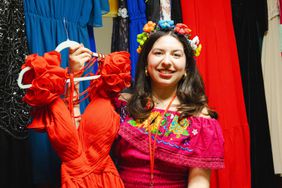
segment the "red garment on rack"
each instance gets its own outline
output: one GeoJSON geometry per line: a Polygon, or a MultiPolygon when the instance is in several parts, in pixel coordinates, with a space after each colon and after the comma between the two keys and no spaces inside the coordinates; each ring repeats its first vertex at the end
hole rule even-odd
{"type": "Polygon", "coordinates": [[[182,0],[183,21],[192,29],[192,35],[198,35],[203,46],[201,54],[197,59],[197,63],[204,80],[209,101],[209,105],[215,109],[219,114],[219,121],[222,127],[225,143],[225,168],[222,170],[213,171],[211,178],[211,188],[251,188],[250,163],[250,142],[249,129],[245,109],[242,86],[235,38],[233,28],[231,6],[231,1],[221,0],[216,1],[204,0],[182,0]]]}
{"type": "Polygon", "coordinates": [[[64,93],[65,83],[67,76],[67,71],[60,67],[60,54],[56,52],[48,52],[43,57],[36,55],[32,55],[28,57],[24,66],[28,66],[32,67],[31,71],[27,72],[24,78],[25,82],[32,83],[32,87],[27,92],[23,100],[33,107],[33,122],[27,127],[47,132],[52,146],[55,150],[62,161],[61,172],[61,180],[62,188],[102,188],[107,187],[124,188],[123,183],[109,154],[111,146],[117,134],[119,128],[120,118],[116,112],[109,96],[116,94],[125,87],[130,86],[130,65],[129,54],[126,52],[118,52],[110,54],[103,60],[99,66],[99,73],[101,77],[91,83],[91,101],[81,118],[81,122],[77,131],[70,112],[60,95],[64,93]]]}

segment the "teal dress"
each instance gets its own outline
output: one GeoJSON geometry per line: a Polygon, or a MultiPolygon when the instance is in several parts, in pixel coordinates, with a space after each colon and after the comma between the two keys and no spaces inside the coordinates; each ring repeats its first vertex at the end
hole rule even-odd
{"type": "MultiPolygon", "coordinates": [[[[39,0],[25,0],[24,2],[26,29],[29,53],[37,53],[42,56],[45,52],[54,50],[56,46],[67,39],[73,40],[84,44],[85,47],[91,48],[93,52],[95,49],[93,34],[89,28],[102,26],[102,14],[109,12],[109,5],[108,1],[102,0],[39,0]]],[[[32,153],[33,173],[33,183],[53,183],[57,184],[59,179],[60,169],[59,160],[52,150],[46,134],[41,133],[37,133],[30,131],[30,140],[32,153]]],[[[62,67],[68,66],[68,50],[64,50],[61,52],[62,56],[62,67]]],[[[87,88],[89,83],[85,82],[82,82],[79,89],[83,90],[87,88]]],[[[81,110],[83,111],[88,103],[88,101],[83,101],[81,104],[81,110]]]]}

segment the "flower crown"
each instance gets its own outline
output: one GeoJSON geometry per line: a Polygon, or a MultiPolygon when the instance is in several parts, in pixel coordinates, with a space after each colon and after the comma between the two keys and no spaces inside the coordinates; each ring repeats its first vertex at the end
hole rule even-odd
{"type": "Polygon", "coordinates": [[[142,33],[137,35],[137,41],[139,44],[139,48],[138,46],[137,52],[140,53],[143,46],[145,42],[150,36],[153,33],[157,31],[162,30],[160,31],[172,30],[177,33],[183,35],[188,41],[192,48],[194,52],[194,56],[199,56],[203,45],[199,44],[199,38],[200,37],[196,36],[192,39],[191,38],[191,29],[188,28],[188,26],[182,23],[179,23],[175,25],[173,20],[160,20],[157,24],[151,21],[149,21],[144,25],[142,33]]]}

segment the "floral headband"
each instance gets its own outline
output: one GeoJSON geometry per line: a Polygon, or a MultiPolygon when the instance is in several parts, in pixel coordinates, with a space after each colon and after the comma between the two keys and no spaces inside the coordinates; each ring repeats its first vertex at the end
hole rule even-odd
{"type": "Polygon", "coordinates": [[[139,44],[139,48],[138,46],[137,52],[140,53],[143,46],[145,42],[150,36],[153,33],[159,30],[165,31],[168,30],[172,30],[172,29],[177,33],[185,36],[192,48],[194,52],[194,56],[199,56],[203,45],[199,44],[199,40],[198,36],[195,36],[192,40],[191,37],[191,31],[188,27],[188,26],[182,23],[179,23],[175,25],[173,20],[160,20],[157,24],[151,21],[149,21],[144,25],[143,29],[143,33],[137,35],[137,41],[139,44]]]}

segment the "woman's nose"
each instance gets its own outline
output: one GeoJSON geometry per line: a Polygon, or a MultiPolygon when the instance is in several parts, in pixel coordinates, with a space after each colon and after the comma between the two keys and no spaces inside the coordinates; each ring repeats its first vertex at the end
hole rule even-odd
{"type": "Polygon", "coordinates": [[[162,61],[162,66],[167,67],[171,66],[171,59],[169,55],[165,55],[162,61]]]}

